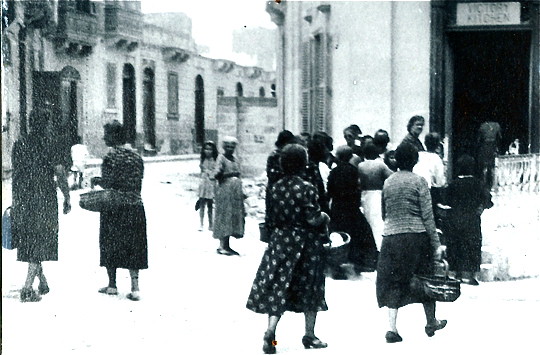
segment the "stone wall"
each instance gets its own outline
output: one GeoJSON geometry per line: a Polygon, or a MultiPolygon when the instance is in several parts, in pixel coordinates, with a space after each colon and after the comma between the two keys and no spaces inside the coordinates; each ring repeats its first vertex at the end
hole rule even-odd
{"type": "Polygon", "coordinates": [[[277,102],[275,98],[235,97],[224,97],[217,100],[217,118],[218,140],[219,142],[223,136],[232,136],[237,137],[239,144],[237,149],[237,153],[242,163],[242,167],[244,175],[249,176],[257,176],[265,172],[266,160],[270,152],[275,148],[274,144],[278,134],[281,129],[281,124],[278,119],[277,102]]]}

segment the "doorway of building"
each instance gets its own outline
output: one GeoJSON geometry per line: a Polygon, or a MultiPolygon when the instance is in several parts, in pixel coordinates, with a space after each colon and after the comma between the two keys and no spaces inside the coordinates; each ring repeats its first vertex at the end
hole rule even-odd
{"type": "Polygon", "coordinates": [[[156,144],[155,99],[155,93],[154,72],[151,68],[147,68],[144,70],[143,87],[143,111],[144,133],[144,148],[146,152],[155,152],[156,144]]]}
{"type": "Polygon", "coordinates": [[[78,82],[80,79],[80,75],[78,71],[72,67],[67,66],[60,72],[61,82],[61,96],[60,100],[61,104],[62,120],[64,126],[66,130],[65,133],[65,138],[68,145],[71,146],[78,143],[79,130],[78,109],[78,82]]]}
{"type": "Polygon", "coordinates": [[[205,124],[204,119],[205,109],[204,86],[204,82],[202,76],[198,75],[195,81],[195,132],[194,136],[196,145],[200,146],[204,143],[205,135],[204,131],[205,129],[205,124]]]}
{"type": "Polygon", "coordinates": [[[494,121],[500,124],[502,131],[502,139],[499,146],[499,154],[503,154],[508,150],[508,146],[517,138],[520,142],[520,153],[527,153],[530,140],[529,133],[529,112],[530,50],[531,36],[529,31],[479,31],[477,32],[457,32],[449,34],[453,75],[452,138],[452,159],[454,163],[458,157],[465,153],[475,156],[477,147],[476,141],[478,128],[485,121],[494,121]]]}
{"type": "Polygon", "coordinates": [[[130,64],[124,64],[123,71],[123,84],[122,88],[123,108],[123,123],[125,130],[126,138],[126,142],[134,145],[136,140],[136,107],[135,84],[135,72],[134,67],[130,64]]]}

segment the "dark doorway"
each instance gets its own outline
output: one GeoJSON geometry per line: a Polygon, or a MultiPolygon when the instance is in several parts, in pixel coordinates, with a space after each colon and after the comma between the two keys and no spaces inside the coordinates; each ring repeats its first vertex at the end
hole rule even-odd
{"type": "Polygon", "coordinates": [[[123,97],[123,123],[126,134],[126,142],[134,145],[136,140],[136,107],[135,84],[135,72],[134,67],[130,64],[124,64],[123,71],[123,85],[122,89],[123,97]]]}
{"type": "Polygon", "coordinates": [[[205,135],[204,133],[205,127],[204,117],[205,111],[204,84],[203,79],[199,74],[195,81],[195,142],[197,145],[201,145],[204,143],[205,135]]]}
{"type": "Polygon", "coordinates": [[[143,111],[144,133],[145,144],[144,145],[145,151],[155,152],[156,143],[155,100],[155,79],[153,70],[149,68],[144,69],[143,88],[143,111]]]}
{"type": "Polygon", "coordinates": [[[453,55],[454,80],[453,84],[452,145],[454,162],[461,155],[465,153],[475,156],[476,152],[476,134],[481,123],[485,121],[494,121],[499,123],[502,129],[502,140],[499,147],[499,154],[504,154],[513,140],[517,138],[520,142],[520,153],[528,153],[529,137],[529,91],[530,31],[487,31],[485,32],[467,32],[451,33],[449,37],[453,55]]]}
{"type": "Polygon", "coordinates": [[[65,128],[65,138],[68,145],[71,146],[78,143],[79,130],[78,109],[78,82],[80,79],[80,75],[78,71],[72,67],[69,66],[64,68],[60,73],[61,79],[61,110],[62,124],[65,128]]]}
{"type": "Polygon", "coordinates": [[[241,83],[239,81],[236,85],[236,96],[241,97],[243,97],[243,87],[241,83]]]}

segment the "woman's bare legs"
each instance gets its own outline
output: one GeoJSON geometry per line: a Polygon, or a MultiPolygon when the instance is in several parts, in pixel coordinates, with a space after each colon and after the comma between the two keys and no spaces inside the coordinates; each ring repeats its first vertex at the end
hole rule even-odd
{"type": "Polygon", "coordinates": [[[269,315],[268,320],[268,327],[263,339],[264,343],[263,344],[263,352],[266,354],[276,354],[276,348],[277,342],[275,339],[276,328],[281,316],[275,315],[269,315]]]}
{"type": "Polygon", "coordinates": [[[33,284],[35,279],[39,272],[39,263],[35,263],[29,262],[28,267],[27,277],[24,284],[23,288],[21,289],[20,298],[21,302],[37,302],[41,300],[41,296],[33,290],[33,284]]]}
{"type": "Polygon", "coordinates": [[[208,228],[211,232],[213,229],[213,200],[208,200],[207,204],[208,216],[208,228]]]}
{"type": "Polygon", "coordinates": [[[315,335],[314,328],[315,328],[317,313],[316,311],[310,311],[304,312],[305,318],[305,334],[303,338],[302,337],[302,342],[305,348],[314,348],[316,349],[321,348],[325,348],[329,345],[321,341],[315,335]]]}
{"type": "Polygon", "coordinates": [[[139,292],[139,270],[137,269],[130,269],[129,272],[131,279],[131,293],[127,294],[127,298],[134,301],[138,301],[140,299],[139,292]]]}
{"type": "Polygon", "coordinates": [[[389,308],[388,311],[388,317],[390,329],[390,331],[397,333],[398,333],[397,326],[397,321],[398,309],[389,308]]]}

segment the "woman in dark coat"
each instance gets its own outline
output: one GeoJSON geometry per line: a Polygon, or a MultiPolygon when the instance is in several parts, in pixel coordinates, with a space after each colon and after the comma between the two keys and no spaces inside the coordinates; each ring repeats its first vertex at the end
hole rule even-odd
{"type": "Polygon", "coordinates": [[[447,246],[448,258],[450,269],[456,272],[456,277],[466,283],[472,285],[479,285],[474,274],[480,270],[482,241],[481,224],[481,215],[484,209],[492,207],[491,196],[488,189],[479,179],[474,176],[476,166],[474,158],[468,155],[462,155],[457,162],[457,178],[448,185],[447,192],[448,204],[451,208],[449,216],[447,246]]]}
{"type": "MultiPolygon", "coordinates": [[[[353,263],[357,272],[368,271],[374,271],[376,266],[377,254],[377,249],[372,231],[368,222],[360,210],[359,172],[350,162],[353,155],[353,150],[347,146],[342,146],[337,149],[336,154],[338,159],[337,166],[330,173],[328,180],[328,195],[331,202],[330,219],[331,217],[330,227],[331,231],[342,232],[348,233],[351,237],[351,241],[349,245],[349,260],[343,261],[353,263]]],[[[344,278],[343,271],[338,267],[334,267],[333,274],[333,278],[344,278]]]]}
{"type": "Polygon", "coordinates": [[[264,337],[263,351],[268,354],[276,353],[275,331],[279,320],[285,311],[300,312],[305,313],[306,331],[301,343],[307,348],[325,348],[327,344],[319,340],[314,333],[317,312],[327,310],[325,299],[325,282],[323,257],[324,253],[323,244],[329,242],[325,229],[329,219],[328,215],[320,210],[317,200],[317,190],[313,185],[302,179],[299,175],[306,165],[306,150],[298,144],[290,144],[283,149],[281,163],[285,176],[274,185],[269,196],[273,201],[270,216],[275,227],[271,233],[269,242],[258,269],[247,303],[247,308],[258,313],[269,314],[268,328],[264,337]]]}
{"type": "Polygon", "coordinates": [[[376,293],[379,307],[388,307],[390,329],[386,334],[386,342],[391,343],[403,341],[396,328],[398,309],[412,303],[423,303],[427,324],[425,328],[426,334],[431,337],[436,331],[446,327],[446,320],[438,321],[435,316],[435,301],[429,299],[421,292],[411,287],[411,282],[414,274],[425,275],[432,274],[433,260],[441,257],[442,251],[433,216],[430,192],[425,179],[411,172],[418,159],[418,150],[412,145],[403,142],[396,150],[396,159],[399,171],[393,174],[385,180],[382,195],[383,218],[385,222],[383,240],[377,268],[376,293]]]}
{"type": "Polygon", "coordinates": [[[58,214],[57,185],[64,195],[63,213],[68,214],[71,209],[70,199],[66,168],[70,166],[68,151],[62,151],[60,143],[50,138],[54,132],[50,131],[51,125],[50,121],[51,115],[48,110],[35,109],[30,116],[30,133],[25,137],[14,144],[12,156],[13,168],[12,183],[13,211],[12,215],[13,239],[17,248],[17,261],[28,262],[28,271],[26,280],[20,294],[20,301],[25,302],[37,302],[41,300],[41,296],[49,292],[49,287],[43,270],[42,261],[58,261],[58,233],[59,227],[58,214]],[[32,288],[36,277],[39,278],[38,293],[32,288]]]}
{"type": "Polygon", "coordinates": [[[92,178],[92,186],[99,185],[104,188],[118,190],[131,197],[135,203],[113,210],[100,213],[100,266],[106,267],[109,280],[108,286],[101,288],[98,292],[112,295],[118,294],[116,283],[116,268],[128,269],[131,279],[131,293],[127,294],[128,299],[136,301],[140,299],[138,278],[140,269],[148,269],[147,232],[145,210],[140,196],[144,171],[143,161],[139,154],[130,148],[125,146],[125,135],[123,126],[116,120],[104,126],[104,140],[106,145],[111,148],[110,152],[105,156],[101,167],[102,173],[101,177],[92,178]]]}

